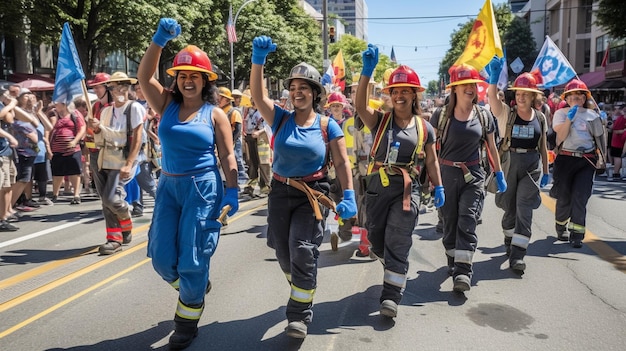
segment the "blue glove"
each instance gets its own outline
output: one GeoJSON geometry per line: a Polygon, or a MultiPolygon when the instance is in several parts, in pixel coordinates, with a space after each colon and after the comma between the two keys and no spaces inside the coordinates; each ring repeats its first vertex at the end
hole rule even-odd
{"type": "Polygon", "coordinates": [[[550,175],[548,174],[543,174],[543,175],[540,182],[540,188],[544,188],[547,184],[548,185],[550,179],[550,175]]]}
{"type": "Polygon", "coordinates": [[[571,107],[567,114],[567,118],[572,122],[576,114],[578,109],[578,105],[575,105],[571,107]]]}
{"type": "Polygon", "coordinates": [[[490,70],[489,74],[488,83],[491,84],[497,84],[503,67],[502,60],[504,59],[501,59],[496,56],[494,56],[488,65],[490,70]]]}
{"type": "Polygon", "coordinates": [[[343,199],[336,207],[336,213],[343,219],[348,219],[354,217],[357,213],[357,207],[355,199],[355,195],[354,190],[350,189],[343,190],[343,199]]]}
{"type": "Polygon", "coordinates": [[[495,174],[497,183],[498,193],[502,193],[506,191],[507,187],[507,184],[504,175],[505,174],[501,171],[496,171],[495,174]]]}
{"type": "Polygon", "coordinates": [[[181,28],[175,19],[169,18],[161,18],[159,22],[157,30],[152,39],[153,42],[162,48],[166,45],[167,42],[177,37],[181,32],[181,28]]]}
{"type": "Polygon", "coordinates": [[[378,48],[372,44],[368,44],[368,48],[362,53],[363,68],[360,75],[371,77],[377,64],[379,59],[379,55],[378,48]]]}
{"type": "Polygon", "coordinates": [[[251,62],[254,64],[265,65],[267,55],[271,52],[276,51],[277,44],[273,43],[271,38],[267,36],[258,36],[253,39],[252,48],[252,53],[251,62]]]}
{"type": "Polygon", "coordinates": [[[238,197],[238,193],[239,189],[237,188],[226,188],[225,194],[222,200],[222,202],[220,206],[220,210],[226,206],[230,204],[231,208],[228,213],[228,216],[231,216],[235,214],[238,210],[239,206],[238,197]]]}
{"type": "Polygon", "coordinates": [[[434,199],[434,205],[437,209],[438,208],[442,207],[445,203],[445,196],[444,187],[441,185],[434,187],[435,196],[434,199]]]}

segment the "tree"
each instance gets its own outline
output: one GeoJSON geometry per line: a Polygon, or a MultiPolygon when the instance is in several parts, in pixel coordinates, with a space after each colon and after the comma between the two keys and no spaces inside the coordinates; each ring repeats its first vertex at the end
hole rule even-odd
{"type": "MultiPolygon", "coordinates": [[[[503,38],[503,45],[505,45],[508,64],[510,68],[510,63],[518,57],[520,58],[524,65],[523,71],[530,71],[537,57],[537,53],[536,44],[529,25],[523,18],[515,17],[508,28],[503,38]]],[[[513,77],[510,71],[509,73],[509,77],[513,77]]]]}
{"type": "MultiPolygon", "coordinates": [[[[25,0],[2,0],[0,4],[0,32],[19,40],[29,39],[32,44],[58,44],[63,24],[69,22],[85,74],[89,76],[99,69],[94,67],[98,55],[120,51],[124,52],[130,59],[139,60],[147,47],[161,17],[171,17],[176,19],[182,27],[182,34],[166,46],[161,57],[161,73],[179,50],[188,44],[194,44],[208,53],[215,70],[224,72],[227,80],[230,64],[230,50],[225,28],[231,0],[153,0],[133,1],[111,0],[49,0],[45,1],[25,0]]],[[[321,27],[298,6],[298,0],[268,0],[253,2],[243,8],[236,24],[238,42],[234,44],[236,81],[247,79],[249,74],[251,46],[252,39],[258,35],[270,35],[278,44],[278,52],[269,56],[266,70],[267,76],[286,77],[293,66],[303,60],[321,68],[321,27]]],[[[234,12],[239,9],[245,0],[236,0],[232,3],[234,12]]]]}
{"type": "Polygon", "coordinates": [[[601,0],[599,3],[598,9],[596,13],[596,24],[608,31],[611,37],[617,39],[626,38],[626,27],[623,20],[626,16],[626,7],[622,0],[601,0]]]}
{"type": "MultiPolygon", "coordinates": [[[[475,18],[463,24],[459,24],[459,29],[451,33],[450,48],[445,54],[443,59],[440,63],[439,75],[440,79],[443,78],[446,82],[449,81],[448,70],[457,59],[463,53],[468,38],[475,21],[475,18]]],[[[501,39],[506,32],[513,18],[510,8],[507,4],[502,4],[493,6],[494,14],[501,39]]],[[[502,42],[503,46],[507,46],[506,42],[502,42]]]]}
{"type": "MultiPolygon", "coordinates": [[[[359,76],[362,69],[362,52],[367,49],[367,43],[364,41],[349,34],[344,34],[339,41],[329,46],[329,57],[331,61],[341,48],[343,54],[346,67],[346,85],[352,84],[354,76],[359,76]]],[[[374,72],[374,80],[377,82],[381,82],[385,71],[389,68],[395,68],[398,64],[393,63],[389,57],[383,53],[379,53],[379,61],[374,72]]]]}
{"type": "Polygon", "coordinates": [[[440,90],[439,82],[435,80],[431,80],[430,82],[429,80],[427,87],[426,94],[432,96],[438,96],[439,94],[439,88],[440,90]]]}

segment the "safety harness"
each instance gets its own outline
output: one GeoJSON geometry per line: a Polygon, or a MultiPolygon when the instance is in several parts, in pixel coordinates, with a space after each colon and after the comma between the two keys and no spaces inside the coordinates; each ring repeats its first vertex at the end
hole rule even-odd
{"type": "Polygon", "coordinates": [[[386,188],[389,184],[388,175],[402,175],[404,188],[403,195],[403,211],[410,211],[411,189],[412,180],[419,176],[423,162],[425,158],[424,148],[428,135],[426,123],[421,117],[414,115],[415,123],[417,134],[417,141],[411,161],[406,164],[395,164],[391,165],[387,163],[376,161],[375,157],[384,135],[387,130],[392,128],[390,121],[392,120],[393,116],[392,112],[386,112],[382,118],[378,129],[374,137],[370,153],[368,169],[367,175],[379,174],[382,186],[386,188]]]}

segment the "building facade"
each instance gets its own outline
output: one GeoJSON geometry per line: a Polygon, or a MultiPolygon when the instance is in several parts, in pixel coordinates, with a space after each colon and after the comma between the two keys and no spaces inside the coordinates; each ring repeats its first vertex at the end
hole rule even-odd
{"type": "Polygon", "coordinates": [[[368,10],[367,5],[365,0],[305,0],[321,14],[323,7],[323,2],[327,1],[327,10],[329,14],[334,14],[340,17],[345,23],[345,33],[352,35],[367,42],[368,38],[367,37],[368,29],[367,24],[368,10]]]}

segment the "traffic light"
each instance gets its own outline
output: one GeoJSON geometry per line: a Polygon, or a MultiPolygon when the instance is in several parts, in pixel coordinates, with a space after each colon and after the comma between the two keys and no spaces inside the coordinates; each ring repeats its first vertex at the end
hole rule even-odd
{"type": "Polygon", "coordinates": [[[335,43],[335,28],[334,26],[330,26],[329,29],[329,39],[330,43],[335,43]]]}

